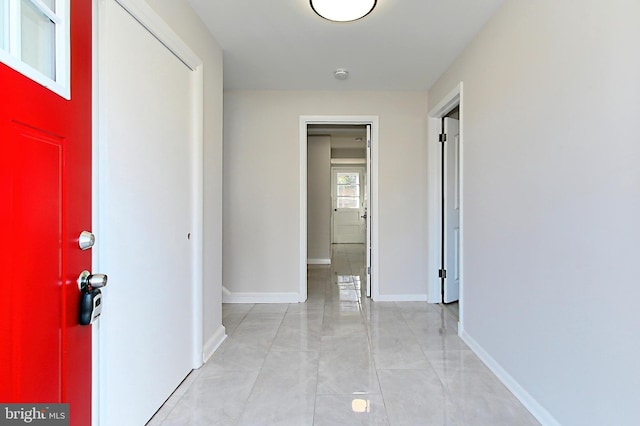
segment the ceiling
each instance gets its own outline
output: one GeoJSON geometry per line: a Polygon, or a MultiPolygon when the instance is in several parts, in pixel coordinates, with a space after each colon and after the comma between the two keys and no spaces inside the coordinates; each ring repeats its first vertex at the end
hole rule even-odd
{"type": "Polygon", "coordinates": [[[307,135],[312,136],[316,135],[329,136],[332,138],[330,143],[331,149],[364,149],[366,142],[366,126],[362,125],[328,125],[323,124],[319,125],[307,125],[307,135]]]}
{"type": "Polygon", "coordinates": [[[378,0],[375,10],[363,19],[349,23],[337,23],[322,19],[313,12],[307,0],[188,0],[207,26],[224,51],[224,89],[283,90],[427,90],[474,37],[504,0],[378,0]],[[349,70],[350,78],[344,81],[335,80],[332,72],[339,67],[349,70]]]}

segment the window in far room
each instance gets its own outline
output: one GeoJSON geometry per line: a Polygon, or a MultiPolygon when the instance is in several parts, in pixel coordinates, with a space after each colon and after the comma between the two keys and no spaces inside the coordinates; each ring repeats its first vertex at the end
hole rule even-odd
{"type": "Polygon", "coordinates": [[[360,206],[360,191],[359,172],[338,172],[336,182],[336,194],[337,208],[353,208],[358,209],[360,206]]]}

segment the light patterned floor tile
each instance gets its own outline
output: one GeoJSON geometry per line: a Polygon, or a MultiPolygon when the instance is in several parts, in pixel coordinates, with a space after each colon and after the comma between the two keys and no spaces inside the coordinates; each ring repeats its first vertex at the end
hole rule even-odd
{"type": "Polygon", "coordinates": [[[457,335],[457,322],[453,315],[441,306],[419,302],[373,302],[362,295],[364,283],[363,266],[364,258],[363,245],[335,245],[332,265],[308,268],[308,302],[299,304],[223,304],[223,323],[229,336],[205,366],[192,373],[151,420],[148,426],[223,425],[259,426],[364,425],[418,426],[431,425],[463,426],[489,425],[493,426],[538,425],[537,421],[464,343],[457,335]]]}

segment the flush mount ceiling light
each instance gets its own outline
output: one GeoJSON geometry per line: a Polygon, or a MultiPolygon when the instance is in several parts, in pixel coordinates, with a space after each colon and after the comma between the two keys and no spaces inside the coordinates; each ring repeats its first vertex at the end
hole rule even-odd
{"type": "Polygon", "coordinates": [[[377,0],[310,0],[310,4],[313,10],[320,16],[328,20],[340,22],[347,22],[359,19],[367,15],[373,10],[376,5],[377,0]]]}

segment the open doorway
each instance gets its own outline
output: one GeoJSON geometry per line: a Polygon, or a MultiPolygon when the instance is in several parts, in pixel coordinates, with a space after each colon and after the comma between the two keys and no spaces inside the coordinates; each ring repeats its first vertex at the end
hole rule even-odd
{"type": "Polygon", "coordinates": [[[377,117],[301,117],[300,124],[301,158],[301,211],[301,231],[300,286],[301,302],[307,299],[307,265],[329,265],[334,254],[334,245],[359,244],[364,256],[363,288],[366,296],[376,299],[378,293],[376,285],[377,225],[375,221],[377,185],[376,177],[377,117]]]}
{"type": "Polygon", "coordinates": [[[321,267],[328,268],[340,274],[343,281],[349,277],[354,277],[358,290],[362,290],[362,297],[371,297],[371,292],[364,283],[371,282],[368,278],[366,253],[368,249],[367,229],[369,193],[367,177],[367,125],[318,125],[307,126],[308,143],[307,148],[307,262],[309,270],[321,267]]]}

